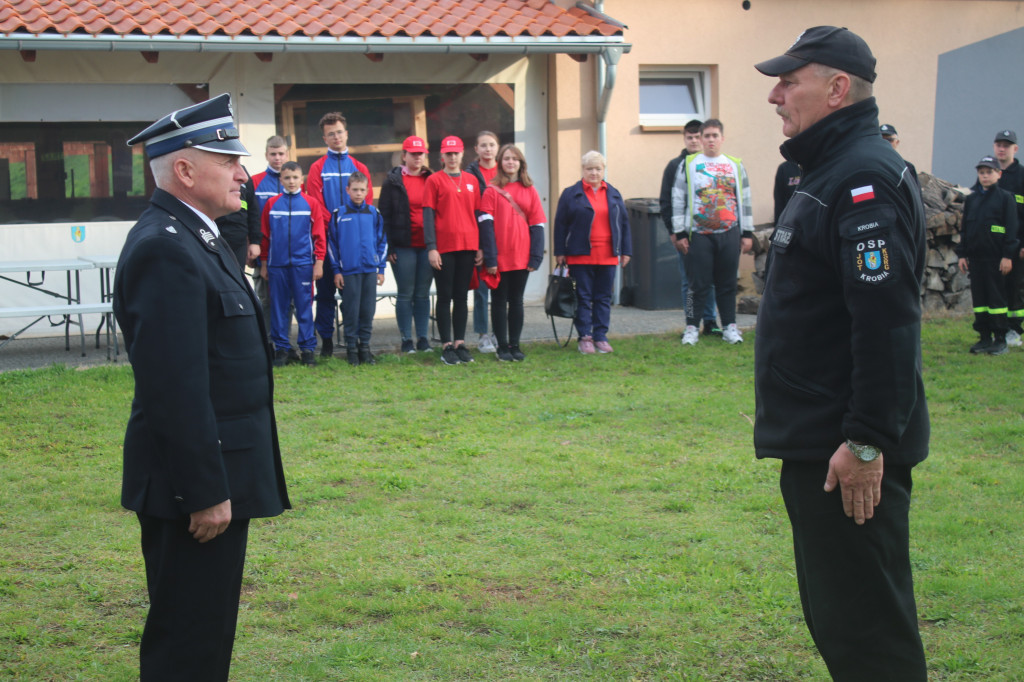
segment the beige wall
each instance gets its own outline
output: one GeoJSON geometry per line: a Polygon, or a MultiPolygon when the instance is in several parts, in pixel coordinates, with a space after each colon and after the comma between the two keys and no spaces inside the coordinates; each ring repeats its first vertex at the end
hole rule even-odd
{"type": "MultiPolygon", "coordinates": [[[[638,123],[638,74],[640,65],[668,64],[718,67],[717,78],[713,79],[713,114],[726,125],[725,152],[742,157],[751,177],[756,223],[771,221],[773,173],[781,159],[777,147],[784,141],[780,121],[766,99],[774,80],[757,73],[752,64],[781,54],[805,28],[823,24],[845,26],[864,37],[878,59],[876,89],[882,120],[897,127],[902,139],[900,152],[924,172],[931,166],[938,57],[941,53],[1024,26],[1024,2],[973,0],[751,0],[752,9],[743,11],[740,0],[605,0],[604,12],[628,25],[625,36],[633,49],[621,58],[608,121],[608,179],[627,197],[657,197],[663,166],[684,147],[681,133],[641,132],[638,123]]],[[[549,129],[557,136],[557,155],[552,164],[552,187],[563,187],[579,179],[578,155],[597,143],[593,95],[594,73],[594,57],[581,65],[566,56],[553,57],[557,111],[549,129]]]]}

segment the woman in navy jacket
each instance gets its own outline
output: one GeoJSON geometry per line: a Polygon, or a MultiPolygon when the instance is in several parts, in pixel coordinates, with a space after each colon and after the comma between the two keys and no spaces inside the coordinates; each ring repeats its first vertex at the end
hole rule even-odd
{"type": "Polygon", "coordinates": [[[632,255],[630,223],[621,193],[603,179],[606,165],[604,156],[594,150],[582,156],[582,180],[563,191],[559,200],[554,221],[554,253],[559,267],[568,263],[571,275],[576,281],[578,307],[575,322],[579,336],[578,350],[583,354],[609,353],[613,350],[607,339],[616,266],[626,267],[632,255]]]}

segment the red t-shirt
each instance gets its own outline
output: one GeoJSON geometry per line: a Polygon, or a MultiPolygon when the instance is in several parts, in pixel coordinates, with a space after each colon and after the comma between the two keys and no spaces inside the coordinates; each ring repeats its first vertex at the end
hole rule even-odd
{"type": "Polygon", "coordinates": [[[489,169],[485,168],[481,165],[478,164],[477,167],[484,180],[484,187],[490,185],[496,176],[498,171],[498,166],[496,165],[489,169]]]}
{"type": "Polygon", "coordinates": [[[423,219],[422,210],[426,184],[428,176],[420,175],[408,175],[403,168],[402,177],[403,183],[409,199],[411,232],[410,237],[410,247],[415,248],[425,248],[423,229],[423,219]]]}
{"type": "Polygon", "coordinates": [[[480,211],[492,216],[494,224],[498,271],[503,272],[526,269],[529,261],[530,251],[529,225],[542,225],[546,220],[539,196],[534,186],[526,187],[517,181],[508,184],[502,189],[512,197],[526,216],[525,221],[495,186],[488,186],[481,200],[480,211]]]}
{"type": "Polygon", "coordinates": [[[567,255],[568,264],[591,265],[618,265],[618,259],[615,255],[612,248],[612,237],[607,199],[607,185],[603,180],[599,188],[596,192],[588,183],[584,182],[583,187],[584,193],[594,210],[594,216],[591,228],[590,238],[591,248],[589,255],[567,255]]]}
{"type": "Polygon", "coordinates": [[[475,251],[479,249],[479,231],[475,213],[480,197],[477,178],[470,174],[462,171],[457,179],[442,170],[434,173],[427,178],[422,206],[432,208],[435,214],[435,231],[438,253],[445,253],[468,250],[475,251]]]}

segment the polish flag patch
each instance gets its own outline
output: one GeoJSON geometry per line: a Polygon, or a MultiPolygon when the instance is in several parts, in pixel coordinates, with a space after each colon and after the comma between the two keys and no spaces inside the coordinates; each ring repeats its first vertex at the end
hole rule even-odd
{"type": "Polygon", "coordinates": [[[867,185],[859,188],[851,189],[851,197],[854,204],[875,198],[875,195],[873,185],[867,185]]]}

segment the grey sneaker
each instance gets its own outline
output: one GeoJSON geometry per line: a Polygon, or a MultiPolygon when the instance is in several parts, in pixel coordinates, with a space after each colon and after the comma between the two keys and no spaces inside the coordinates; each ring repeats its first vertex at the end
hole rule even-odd
{"type": "Polygon", "coordinates": [[[734,344],[741,343],[743,342],[743,338],[735,323],[731,323],[725,327],[722,332],[722,337],[727,343],[734,344]]]}
{"type": "Polygon", "coordinates": [[[1022,347],[1022,339],[1021,334],[1014,330],[1009,330],[1006,334],[1005,341],[1007,346],[1012,347],[1022,347]]]}
{"type": "Polygon", "coordinates": [[[681,344],[685,346],[687,345],[694,346],[699,342],[699,331],[697,327],[692,325],[688,325],[685,330],[681,338],[681,344]]]}
{"type": "Polygon", "coordinates": [[[419,337],[418,342],[417,340],[416,350],[420,352],[432,352],[432,348],[429,343],[428,339],[425,337],[419,337]]]}
{"type": "Polygon", "coordinates": [[[416,352],[414,343],[411,339],[404,339],[401,343],[401,353],[412,354],[416,352]]]}
{"type": "Polygon", "coordinates": [[[477,347],[479,352],[484,353],[492,353],[496,351],[496,346],[491,334],[480,334],[477,347]]]}

